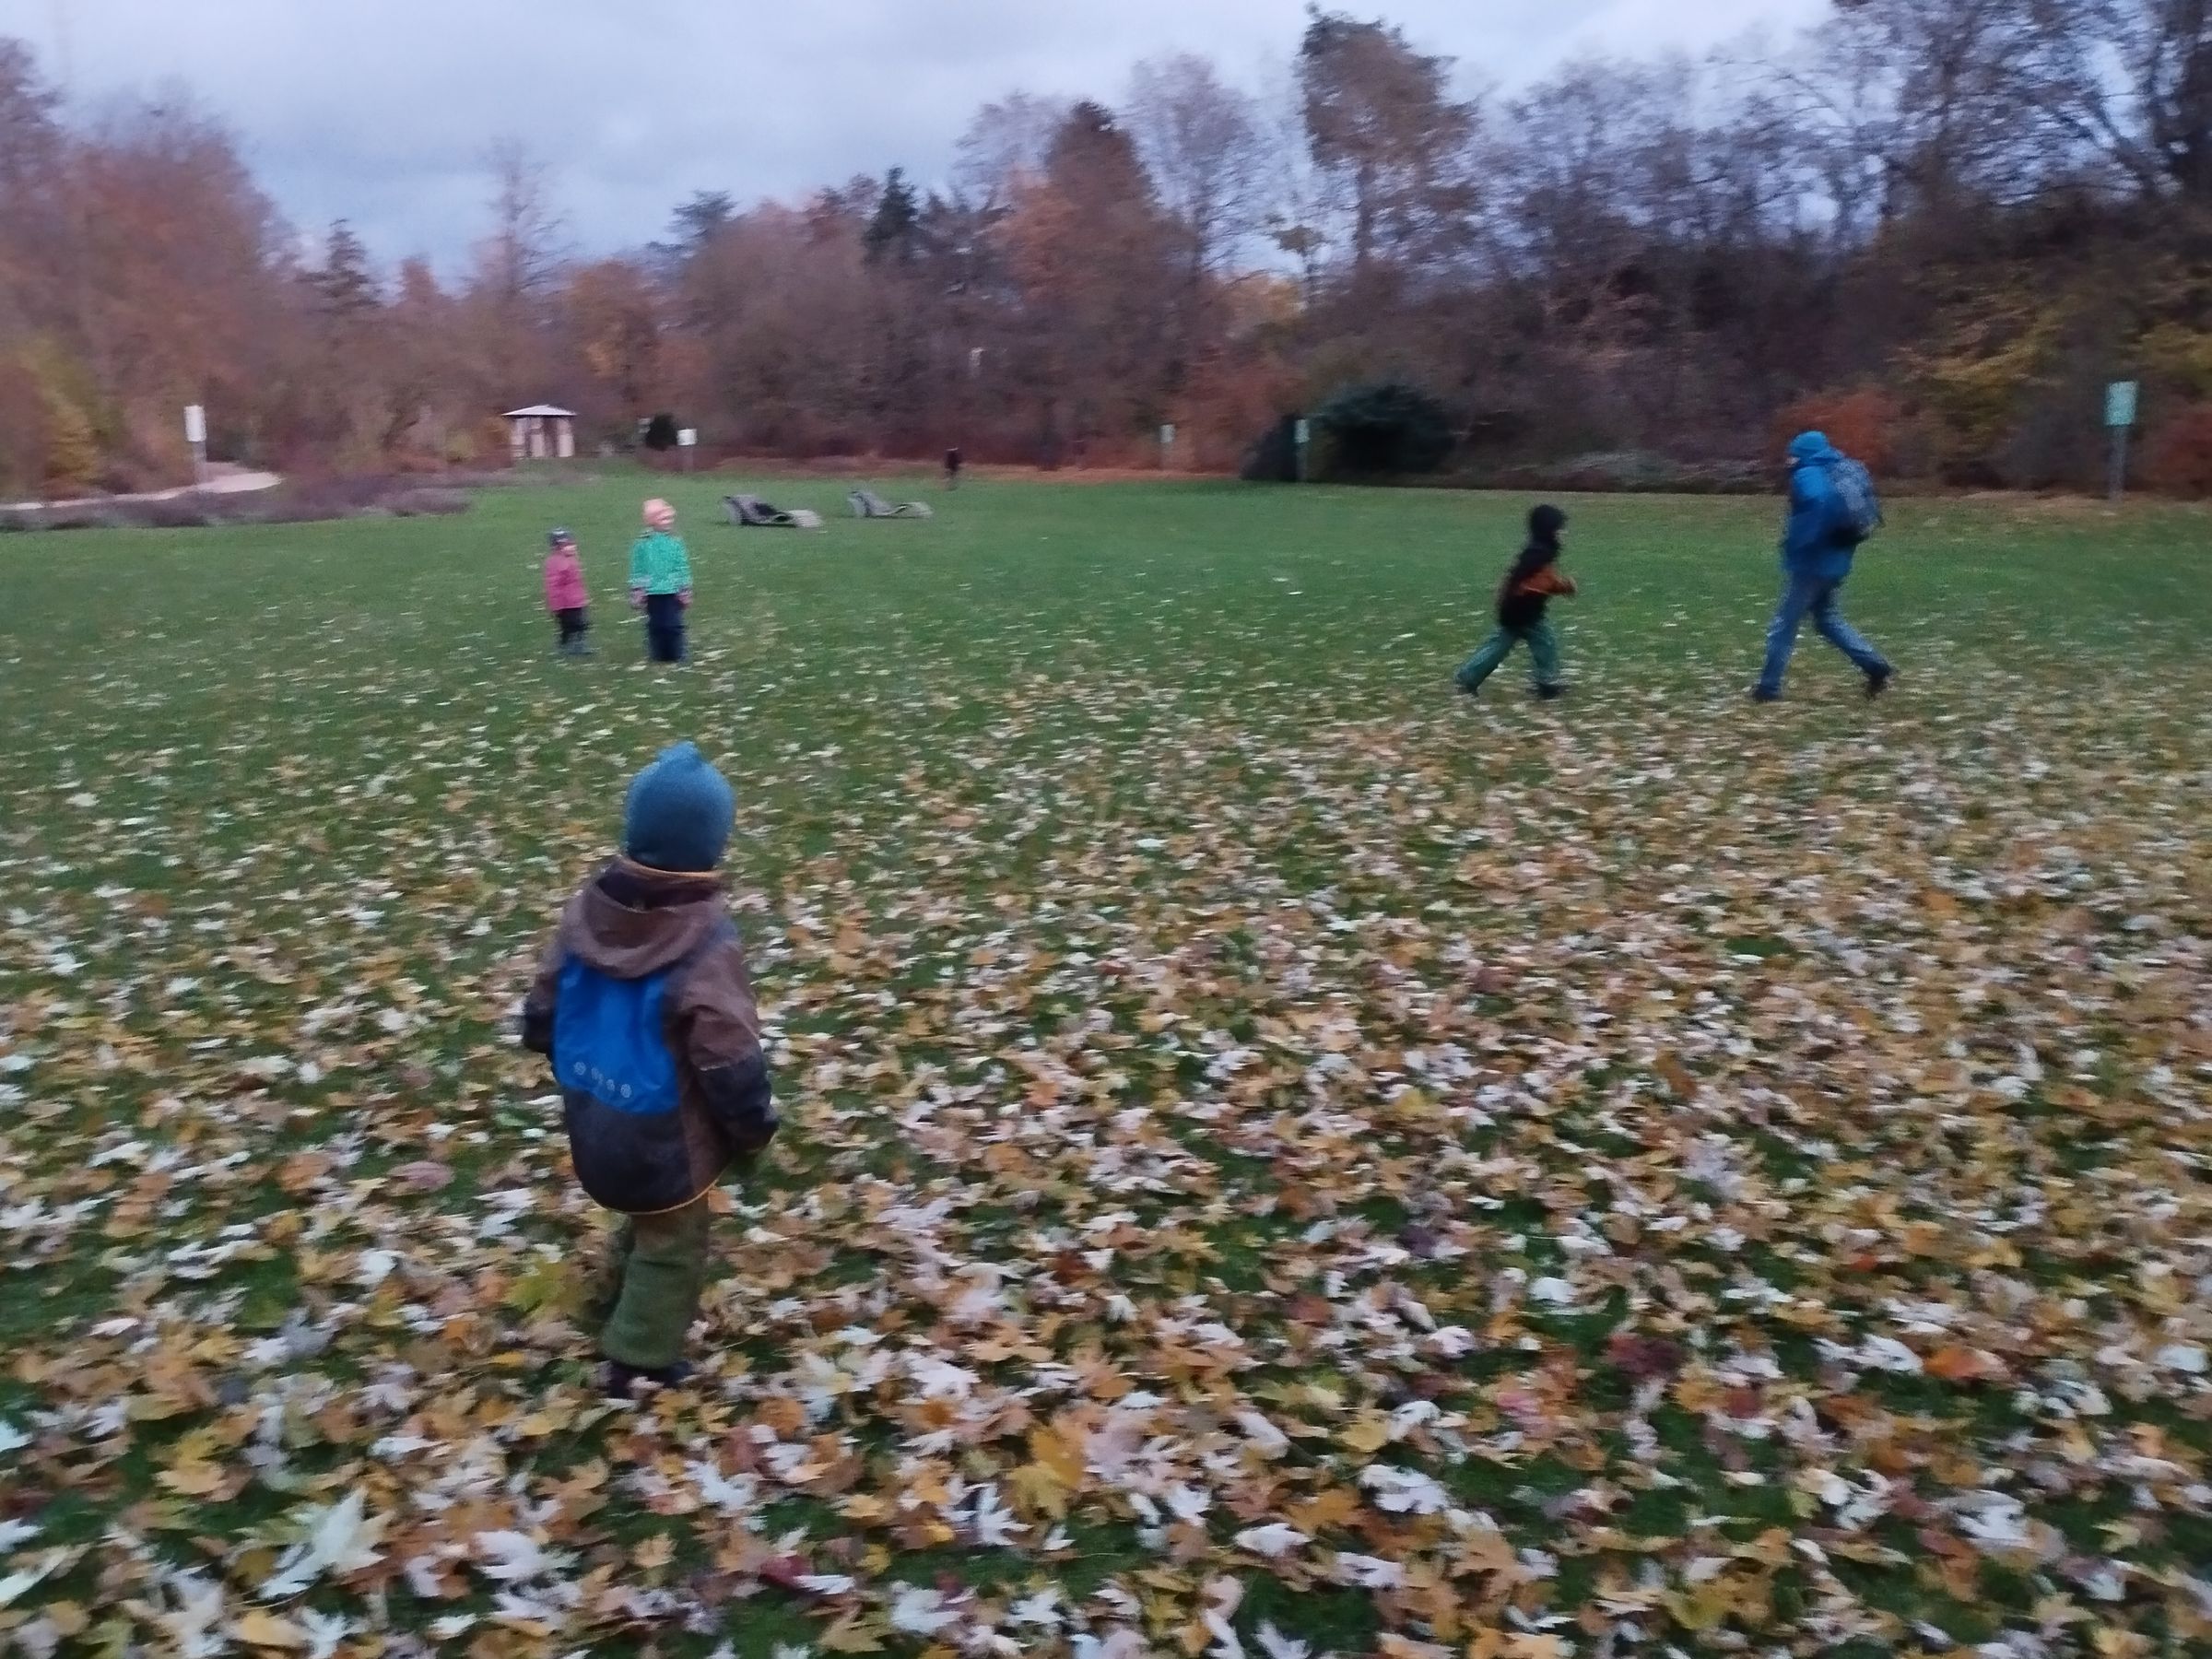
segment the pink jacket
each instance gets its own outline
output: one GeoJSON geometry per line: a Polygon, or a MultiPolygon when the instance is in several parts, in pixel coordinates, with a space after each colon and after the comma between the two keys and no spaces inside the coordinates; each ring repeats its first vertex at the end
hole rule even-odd
{"type": "Polygon", "coordinates": [[[587,605],[587,594],[579,559],[573,550],[559,549],[547,553],[545,563],[546,603],[549,611],[583,607],[587,605]]]}

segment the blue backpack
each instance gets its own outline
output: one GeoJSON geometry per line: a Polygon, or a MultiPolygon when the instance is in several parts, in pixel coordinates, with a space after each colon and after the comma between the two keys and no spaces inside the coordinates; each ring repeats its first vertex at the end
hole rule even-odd
{"type": "Polygon", "coordinates": [[[1837,500],[1840,527],[1853,547],[1866,541],[1881,528],[1885,521],[1870,471],[1861,463],[1845,456],[1830,464],[1828,470],[1837,500]]]}
{"type": "Polygon", "coordinates": [[[637,979],[618,979],[596,970],[571,953],[559,972],[555,1016],[553,1065],[557,1081],[565,1089],[624,1115],[647,1116],[676,1111],[679,1097],[676,1061],[667,1043],[665,1009],[670,982],[689,958],[637,979]]]}
{"type": "Polygon", "coordinates": [[[735,932],[725,923],[675,962],[637,979],[622,979],[600,971],[571,953],[559,970],[553,1026],[552,1059],[577,1179],[590,1196],[609,1208],[632,1214],[657,1214],[698,1196],[683,1116],[679,1056],[672,1050],[667,1024],[668,998],[692,963],[735,932]]]}

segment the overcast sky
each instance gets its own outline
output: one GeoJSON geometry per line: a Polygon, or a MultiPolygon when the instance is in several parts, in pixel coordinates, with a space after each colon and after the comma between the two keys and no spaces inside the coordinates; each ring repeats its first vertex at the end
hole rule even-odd
{"type": "MultiPolygon", "coordinates": [[[[350,218],[382,262],[422,251],[451,269],[482,223],[484,149],[499,135],[521,135],[551,164],[555,195],[582,250],[612,252],[660,234],[675,204],[698,188],[794,200],[820,184],[900,164],[926,184],[946,176],[956,139],[978,104],[1013,89],[1118,100],[1134,61],[1174,50],[1202,51],[1250,88],[1278,75],[1304,24],[1300,0],[0,0],[0,33],[27,39],[80,106],[182,84],[234,127],[257,174],[295,224],[317,231],[335,217],[350,218]]],[[[1512,87],[1578,53],[1699,49],[1759,26],[1789,27],[1822,13],[1827,0],[1367,0],[1347,9],[1397,22],[1420,47],[1454,56],[1466,81],[1512,87]]]]}

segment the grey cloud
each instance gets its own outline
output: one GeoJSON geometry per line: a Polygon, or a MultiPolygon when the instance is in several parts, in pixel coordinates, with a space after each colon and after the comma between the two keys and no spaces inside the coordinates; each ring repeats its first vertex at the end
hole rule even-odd
{"type": "MultiPolygon", "coordinates": [[[[661,232],[673,205],[696,188],[727,189],[739,198],[797,198],[819,184],[900,163],[925,182],[945,177],[957,136],[978,104],[1014,88],[1116,98],[1135,60],[1174,49],[1209,53],[1231,76],[1256,85],[1289,53],[1304,20],[1302,0],[1131,0],[1057,6],[1025,0],[821,0],[790,6],[699,0],[0,0],[0,32],[27,38],[83,104],[175,79],[231,124],[280,207],[305,230],[347,216],[385,260],[423,250],[449,269],[463,257],[482,218],[484,150],[497,135],[521,135],[546,159],[580,247],[601,250],[638,244],[661,232]]],[[[1458,58],[1471,81],[1510,86],[1576,53],[1702,47],[1762,22],[1786,26],[1818,14],[1824,0],[1417,0],[1373,4],[1420,42],[1458,58]]]]}

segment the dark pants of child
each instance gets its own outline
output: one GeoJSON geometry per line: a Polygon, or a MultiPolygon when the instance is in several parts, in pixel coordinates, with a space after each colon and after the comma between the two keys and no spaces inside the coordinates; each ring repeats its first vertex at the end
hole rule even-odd
{"type": "Polygon", "coordinates": [[[646,599],[646,619],[649,659],[657,663],[681,663],[685,658],[685,608],[678,594],[649,594],[646,599]]]}
{"type": "Polygon", "coordinates": [[[559,629],[559,649],[565,654],[583,654],[589,628],[588,615],[584,606],[565,607],[553,613],[559,629]]]}
{"type": "Polygon", "coordinates": [[[1559,643],[1555,629],[1547,618],[1524,629],[1500,626],[1459,669],[1456,678],[1460,688],[1472,695],[1504,661],[1516,643],[1525,643],[1529,649],[1535,687],[1540,692],[1555,691],[1559,683],[1559,643]]]}
{"type": "Polygon", "coordinates": [[[673,1211],[625,1218],[613,1236],[596,1282],[589,1312],[605,1322],[599,1346],[606,1359],[642,1371],[661,1371],[674,1364],[681,1356],[690,1324],[696,1317],[708,1267],[711,1213],[704,1196],[673,1211]]]}

